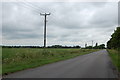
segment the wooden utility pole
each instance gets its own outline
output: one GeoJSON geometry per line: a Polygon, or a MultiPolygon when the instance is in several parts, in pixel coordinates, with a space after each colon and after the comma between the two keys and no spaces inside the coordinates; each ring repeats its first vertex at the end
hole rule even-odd
{"type": "Polygon", "coordinates": [[[41,13],[39,14],[45,17],[44,22],[44,48],[46,48],[46,25],[47,19],[46,21],[47,15],[50,15],[50,13],[41,13]]]}

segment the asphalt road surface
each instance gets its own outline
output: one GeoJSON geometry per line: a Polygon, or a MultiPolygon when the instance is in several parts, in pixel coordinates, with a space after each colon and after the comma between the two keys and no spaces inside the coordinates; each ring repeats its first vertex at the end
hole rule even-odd
{"type": "Polygon", "coordinates": [[[88,54],[76,57],[77,58],[68,59],[70,60],[60,61],[55,63],[49,64],[39,67],[33,69],[29,69],[13,73],[3,77],[12,78],[115,78],[117,77],[116,73],[115,68],[112,63],[110,57],[109,58],[108,54],[106,50],[102,50],[100,51],[99,51],[88,54]]]}

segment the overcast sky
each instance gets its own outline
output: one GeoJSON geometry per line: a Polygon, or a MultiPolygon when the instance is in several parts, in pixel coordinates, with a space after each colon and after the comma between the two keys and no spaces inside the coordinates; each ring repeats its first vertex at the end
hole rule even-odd
{"type": "Polygon", "coordinates": [[[89,45],[91,45],[93,40],[95,45],[96,41],[98,44],[102,44],[102,43],[106,44],[106,42],[110,39],[110,35],[111,35],[118,24],[117,21],[118,15],[118,11],[117,13],[118,7],[117,2],[36,2],[38,3],[32,2],[5,2],[3,3],[2,4],[2,43],[4,45],[38,45],[42,46],[43,44],[43,35],[44,17],[39,14],[40,13],[49,12],[52,14],[49,16],[47,16],[47,45],[53,45],[57,44],[62,45],[81,45],[83,48],[86,42],[89,45]]]}

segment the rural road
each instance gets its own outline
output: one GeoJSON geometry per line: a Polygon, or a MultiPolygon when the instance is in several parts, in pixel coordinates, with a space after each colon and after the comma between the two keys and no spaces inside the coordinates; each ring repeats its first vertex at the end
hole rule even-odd
{"type": "Polygon", "coordinates": [[[70,60],[60,61],[55,63],[49,64],[39,67],[33,69],[29,69],[25,70],[10,74],[6,76],[3,77],[8,78],[115,78],[117,77],[116,73],[113,69],[115,68],[112,64],[110,57],[109,58],[108,54],[106,50],[102,50],[88,54],[76,57],[77,58],[68,59],[70,60]]]}

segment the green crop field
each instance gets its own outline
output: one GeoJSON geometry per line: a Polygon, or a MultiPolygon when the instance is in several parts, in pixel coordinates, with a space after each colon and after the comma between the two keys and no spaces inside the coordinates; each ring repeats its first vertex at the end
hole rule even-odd
{"type": "Polygon", "coordinates": [[[119,71],[120,73],[120,62],[119,64],[120,58],[120,53],[119,55],[120,52],[116,51],[118,50],[114,50],[110,49],[112,50],[109,49],[108,51],[113,63],[117,68],[119,71]]]}
{"type": "Polygon", "coordinates": [[[18,70],[23,70],[29,68],[37,67],[45,64],[56,62],[58,61],[67,59],[75,57],[81,55],[87,54],[92,52],[99,51],[96,49],[68,49],[60,48],[62,49],[58,48],[49,48],[45,49],[41,48],[2,48],[2,74],[7,74],[13,72],[20,71],[18,70]]]}

